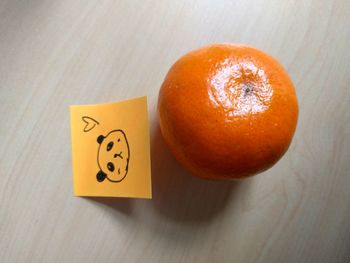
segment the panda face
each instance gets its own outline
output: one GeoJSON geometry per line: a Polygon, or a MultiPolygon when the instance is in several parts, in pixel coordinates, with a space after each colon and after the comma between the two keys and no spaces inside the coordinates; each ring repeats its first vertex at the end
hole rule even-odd
{"type": "Polygon", "coordinates": [[[98,165],[100,170],[97,174],[97,181],[101,182],[107,179],[112,182],[119,182],[124,179],[128,172],[128,167],[129,163],[130,155],[129,147],[126,135],[122,130],[113,130],[107,134],[107,136],[100,135],[97,139],[99,146],[97,158],[98,165]]]}

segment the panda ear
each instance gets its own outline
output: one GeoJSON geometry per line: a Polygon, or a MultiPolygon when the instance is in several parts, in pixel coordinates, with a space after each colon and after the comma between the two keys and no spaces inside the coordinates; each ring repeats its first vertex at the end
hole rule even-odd
{"type": "Polygon", "coordinates": [[[99,135],[101,136],[98,136],[97,141],[100,145],[103,141],[105,137],[103,135],[99,135]]]}
{"type": "Polygon", "coordinates": [[[99,182],[103,182],[105,180],[106,176],[106,175],[103,171],[99,171],[96,176],[97,181],[99,182]]]}

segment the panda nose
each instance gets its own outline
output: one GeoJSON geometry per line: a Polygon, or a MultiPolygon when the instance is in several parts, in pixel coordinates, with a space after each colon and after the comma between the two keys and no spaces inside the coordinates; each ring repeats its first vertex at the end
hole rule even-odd
{"type": "Polygon", "coordinates": [[[114,158],[121,157],[119,158],[123,159],[122,153],[121,151],[118,155],[118,153],[114,154],[114,158]]]}

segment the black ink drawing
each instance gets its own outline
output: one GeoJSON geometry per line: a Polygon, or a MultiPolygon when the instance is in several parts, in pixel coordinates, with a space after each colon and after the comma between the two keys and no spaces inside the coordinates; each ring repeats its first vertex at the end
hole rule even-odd
{"type": "Polygon", "coordinates": [[[82,119],[86,124],[83,131],[85,132],[89,132],[91,130],[97,125],[99,125],[99,122],[92,118],[87,116],[83,116],[82,119]]]}
{"type": "Polygon", "coordinates": [[[126,135],[121,129],[110,131],[106,136],[100,135],[97,139],[99,146],[97,156],[97,162],[100,169],[96,177],[98,182],[102,182],[106,179],[112,182],[121,182],[126,176],[128,172],[129,163],[130,157],[130,151],[128,141],[126,135]]]}

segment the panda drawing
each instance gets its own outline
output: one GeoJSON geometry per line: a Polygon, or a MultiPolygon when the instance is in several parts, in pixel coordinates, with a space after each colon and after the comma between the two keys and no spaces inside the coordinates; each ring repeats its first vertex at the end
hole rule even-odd
{"type": "Polygon", "coordinates": [[[128,141],[125,133],[120,129],[111,131],[105,136],[102,135],[98,136],[97,141],[99,145],[98,150],[97,157],[97,161],[99,169],[96,178],[98,182],[102,182],[106,179],[111,182],[121,182],[126,176],[128,172],[129,163],[130,157],[130,151],[128,141]]]}

